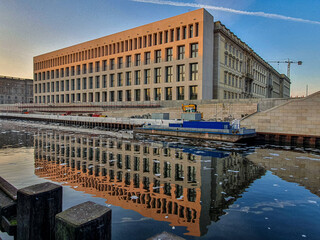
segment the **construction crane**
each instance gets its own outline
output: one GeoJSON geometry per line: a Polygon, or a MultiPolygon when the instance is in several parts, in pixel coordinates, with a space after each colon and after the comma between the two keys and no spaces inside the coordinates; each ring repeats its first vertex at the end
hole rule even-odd
{"type": "Polygon", "coordinates": [[[291,64],[295,64],[302,65],[302,61],[292,61],[289,59],[285,61],[269,61],[269,63],[279,63],[277,64],[281,63],[285,63],[289,64],[287,66],[287,77],[290,78],[290,70],[291,64]]]}

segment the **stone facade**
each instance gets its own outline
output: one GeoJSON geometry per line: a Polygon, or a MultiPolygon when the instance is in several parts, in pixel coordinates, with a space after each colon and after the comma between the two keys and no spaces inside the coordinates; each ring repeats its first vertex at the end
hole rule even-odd
{"type": "MultiPolygon", "coordinates": [[[[289,97],[288,90],[285,95],[281,93],[280,75],[250,48],[227,29],[219,22],[214,23],[213,18],[204,8],[118,33],[34,57],[34,81],[35,103],[46,104],[57,104],[83,102],[111,102],[126,103],[130,102],[191,100],[255,98],[276,97],[289,97]],[[268,95],[267,87],[274,87],[268,95]],[[224,78],[227,73],[227,82],[224,78]]],[[[287,81],[289,88],[290,94],[290,81],[287,81]]]]}
{"type": "Polygon", "coordinates": [[[270,109],[263,112],[259,112],[247,117],[241,121],[241,127],[255,128],[257,132],[264,133],[292,134],[296,135],[311,136],[320,136],[320,92],[316,92],[308,97],[290,101],[279,106],[270,109]]]}
{"type": "Polygon", "coordinates": [[[27,79],[17,78],[5,76],[0,76],[0,104],[4,104],[25,103],[32,103],[33,101],[33,80],[31,79],[27,79]]]}

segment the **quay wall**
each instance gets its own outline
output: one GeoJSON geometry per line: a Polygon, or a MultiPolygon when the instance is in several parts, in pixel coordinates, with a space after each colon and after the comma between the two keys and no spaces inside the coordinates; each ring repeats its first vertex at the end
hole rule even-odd
{"type": "Polygon", "coordinates": [[[131,103],[120,104],[118,103],[113,104],[107,103],[85,103],[55,104],[20,104],[0,105],[0,112],[13,112],[20,113],[23,111],[27,111],[31,113],[60,114],[70,112],[74,115],[94,113],[100,113],[107,116],[116,118],[121,117],[137,117],[154,113],[170,113],[170,119],[180,119],[182,111],[182,104],[197,104],[198,108],[198,111],[203,113],[204,120],[224,121],[226,120],[239,119],[256,112],[268,109],[288,101],[289,99],[231,99],[226,100],[209,100],[187,101],[167,101],[131,103]]]}
{"type": "Polygon", "coordinates": [[[265,134],[301,136],[310,137],[320,137],[320,91],[307,97],[290,101],[278,106],[274,107],[262,112],[258,112],[251,115],[245,118],[241,122],[242,127],[254,128],[259,133],[265,134]]]}

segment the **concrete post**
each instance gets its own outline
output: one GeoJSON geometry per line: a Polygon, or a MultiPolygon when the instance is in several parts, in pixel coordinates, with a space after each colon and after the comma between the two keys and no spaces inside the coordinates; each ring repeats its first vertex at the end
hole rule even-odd
{"type": "Polygon", "coordinates": [[[108,208],[90,201],[89,201],[68,209],[56,215],[56,240],[93,240],[97,239],[102,240],[111,240],[111,209],[108,208]]]}
{"type": "Polygon", "coordinates": [[[35,185],[18,190],[17,199],[17,239],[22,240],[54,240],[55,219],[55,215],[62,211],[62,187],[56,184],[50,183],[48,182],[35,185]]]}

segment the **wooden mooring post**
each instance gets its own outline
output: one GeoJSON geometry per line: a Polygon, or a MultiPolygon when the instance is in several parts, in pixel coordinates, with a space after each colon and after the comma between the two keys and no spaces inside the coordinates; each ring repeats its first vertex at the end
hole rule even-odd
{"type": "Polygon", "coordinates": [[[94,240],[96,239],[111,240],[111,209],[101,205],[91,202],[86,202],[73,207],[62,212],[62,186],[53,183],[47,182],[31,186],[18,190],[4,179],[0,177],[0,230],[6,232],[11,236],[18,240],[51,240],[58,239],[65,240],[69,239],[74,240],[82,239],[87,240],[94,240]]]}

